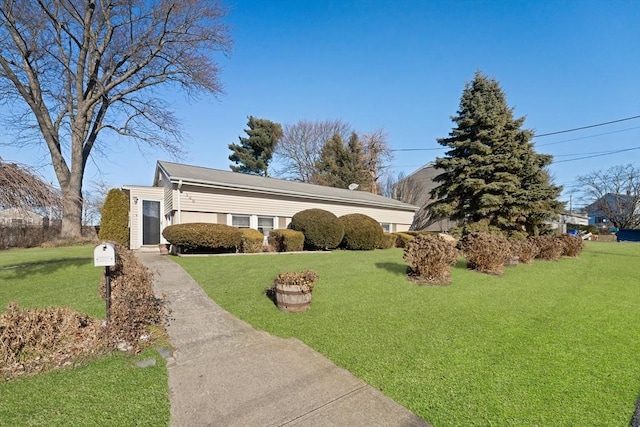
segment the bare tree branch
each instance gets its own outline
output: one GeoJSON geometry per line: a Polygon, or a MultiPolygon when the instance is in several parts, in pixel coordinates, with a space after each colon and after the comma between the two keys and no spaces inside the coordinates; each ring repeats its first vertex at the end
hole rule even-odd
{"type": "Polygon", "coordinates": [[[82,204],[82,183],[86,164],[97,143],[106,144],[106,139],[97,137],[103,132],[111,131],[175,154],[181,152],[182,141],[178,122],[167,104],[158,100],[155,89],[169,85],[178,87],[194,98],[204,93],[216,95],[222,92],[217,69],[212,54],[229,52],[231,44],[226,26],[222,22],[226,11],[217,0],[48,0],[0,0],[0,100],[22,101],[31,114],[31,120],[18,122],[17,131],[37,125],[39,141],[46,143],[64,199],[62,233],[67,237],[79,236],[82,204]]]}
{"type": "Polygon", "coordinates": [[[25,211],[42,208],[59,207],[61,202],[59,192],[41,179],[34,170],[30,169],[28,166],[16,163],[9,163],[0,158],[0,209],[18,208],[25,211]]]}
{"type": "Polygon", "coordinates": [[[311,178],[317,173],[316,165],[320,158],[320,153],[324,144],[336,134],[340,136],[342,140],[347,140],[353,131],[350,125],[339,120],[312,121],[306,120],[301,120],[292,125],[285,125],[283,129],[283,135],[276,148],[275,156],[284,166],[282,170],[277,171],[277,175],[290,179],[303,182],[311,182],[311,178]]]}
{"type": "Polygon", "coordinates": [[[590,204],[585,208],[590,215],[603,217],[609,220],[617,228],[640,228],[640,168],[631,164],[615,166],[606,170],[596,171],[576,178],[585,203],[590,204]]]}

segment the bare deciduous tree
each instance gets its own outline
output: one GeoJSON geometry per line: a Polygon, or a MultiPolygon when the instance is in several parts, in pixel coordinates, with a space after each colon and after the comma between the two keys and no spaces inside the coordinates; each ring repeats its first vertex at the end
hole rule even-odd
{"type": "MultiPolygon", "coordinates": [[[[23,125],[27,128],[34,123],[38,130],[38,139],[47,145],[63,198],[62,236],[68,238],[79,237],[81,230],[83,177],[87,162],[95,146],[109,142],[97,136],[109,131],[175,153],[180,152],[181,140],[177,121],[168,104],[160,98],[157,89],[174,84],[192,96],[204,92],[216,94],[221,92],[217,67],[211,56],[215,52],[227,52],[231,44],[227,29],[221,22],[225,12],[218,0],[36,0],[0,0],[0,97],[25,106],[31,120],[23,125]]],[[[23,112],[17,111],[18,116],[25,117],[23,112]]]]}
{"type": "Polygon", "coordinates": [[[374,194],[380,194],[382,190],[380,180],[387,170],[392,159],[393,155],[389,146],[386,132],[382,128],[369,133],[360,135],[360,140],[363,147],[367,164],[367,169],[370,176],[370,191],[374,194]]]}
{"type": "Polygon", "coordinates": [[[285,178],[303,182],[311,182],[312,177],[317,173],[316,165],[320,159],[320,155],[323,145],[337,134],[343,141],[347,140],[353,131],[350,125],[339,120],[312,121],[306,120],[301,120],[292,125],[285,125],[283,129],[283,136],[276,147],[275,156],[284,167],[276,173],[285,178]]]}
{"type": "Polygon", "coordinates": [[[16,208],[20,210],[30,210],[48,208],[54,208],[60,205],[60,198],[58,193],[55,189],[39,178],[36,172],[27,166],[16,163],[11,163],[5,162],[0,156],[0,209],[16,208]]]}
{"type": "Polygon", "coordinates": [[[640,228],[640,169],[632,164],[615,166],[605,170],[595,171],[577,178],[578,186],[581,190],[585,203],[589,204],[587,211],[607,218],[617,228],[640,228]]]}

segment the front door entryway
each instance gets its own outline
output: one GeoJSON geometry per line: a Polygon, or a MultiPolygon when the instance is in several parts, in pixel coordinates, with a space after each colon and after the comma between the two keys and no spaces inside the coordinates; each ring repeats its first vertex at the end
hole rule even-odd
{"type": "Polygon", "coordinates": [[[144,245],[156,245],[160,243],[160,201],[153,201],[145,200],[142,202],[143,206],[143,222],[142,220],[143,227],[142,231],[143,236],[142,243],[144,245]]]}

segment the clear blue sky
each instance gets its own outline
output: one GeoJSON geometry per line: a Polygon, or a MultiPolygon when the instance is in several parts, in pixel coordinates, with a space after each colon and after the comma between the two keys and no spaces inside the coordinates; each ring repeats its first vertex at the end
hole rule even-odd
{"type": "MultiPolygon", "coordinates": [[[[478,69],[501,83],[516,117],[526,116],[525,127],[542,134],[640,115],[640,0],[576,1],[414,1],[407,0],[369,1],[333,1],[227,0],[230,11],[227,21],[235,44],[230,57],[218,57],[226,93],[217,99],[205,99],[189,104],[178,91],[168,94],[184,124],[188,154],[181,161],[196,165],[229,170],[228,144],[238,140],[250,115],[286,124],[307,120],[341,119],[362,132],[385,128],[392,149],[434,149],[427,151],[396,151],[392,171],[408,173],[444,154],[435,138],[445,137],[454,125],[449,118],[456,112],[464,86],[478,69]]],[[[640,166],[640,149],[581,160],[568,160],[613,151],[640,147],[640,118],[605,126],[537,139],[537,151],[556,155],[551,171],[557,183],[570,187],[578,175],[615,165],[633,163],[640,166]]],[[[108,161],[101,165],[101,177],[91,165],[84,184],[100,179],[114,186],[151,184],[156,160],[171,160],[167,154],[146,150],[142,154],[133,143],[121,140],[107,151],[108,161]]],[[[45,151],[2,149],[3,158],[40,166],[45,151]]],[[[54,177],[49,166],[40,169],[46,177],[54,177]]]]}

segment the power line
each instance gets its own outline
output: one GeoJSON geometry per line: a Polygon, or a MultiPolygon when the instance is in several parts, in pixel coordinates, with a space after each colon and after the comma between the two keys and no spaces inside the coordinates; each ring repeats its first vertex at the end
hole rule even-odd
{"type": "Polygon", "coordinates": [[[549,143],[543,144],[536,144],[537,147],[547,146],[561,144],[561,143],[574,141],[586,139],[601,136],[607,135],[624,132],[631,130],[640,129],[640,125],[636,127],[628,128],[620,130],[608,132],[576,138],[549,143]]]}
{"type": "Polygon", "coordinates": [[[635,119],[640,118],[640,115],[634,116],[616,120],[612,121],[595,124],[576,128],[558,131],[547,133],[545,134],[535,135],[535,137],[543,137],[553,135],[581,130],[596,127],[602,126],[615,123],[631,120],[635,119]]]}
{"type": "MultiPolygon", "coordinates": [[[[552,132],[538,135],[534,135],[534,138],[544,137],[559,134],[567,133],[585,129],[603,126],[610,124],[622,122],[640,118],[640,115],[638,115],[629,117],[611,121],[599,123],[591,125],[575,128],[552,132]]],[[[537,147],[557,144],[572,141],[594,137],[636,129],[640,128],[639,126],[631,128],[600,134],[583,137],[569,140],[560,141],[552,143],[542,144],[537,145],[537,147]]],[[[421,148],[399,149],[391,149],[390,151],[394,152],[417,151],[435,151],[445,149],[448,147],[444,147],[440,148],[421,148]]]]}
{"type": "Polygon", "coordinates": [[[633,148],[618,150],[607,152],[606,153],[587,156],[580,157],[572,159],[562,160],[554,162],[552,163],[554,164],[567,162],[580,160],[592,158],[600,157],[613,154],[635,150],[640,150],[640,147],[637,147],[633,148]]]}
{"type": "Polygon", "coordinates": [[[447,147],[442,147],[440,148],[421,148],[401,149],[392,149],[389,151],[395,152],[399,152],[418,151],[435,151],[447,149],[447,147]]]}

